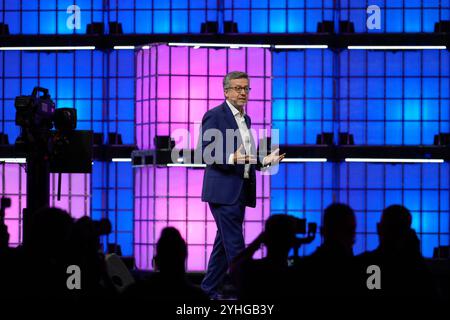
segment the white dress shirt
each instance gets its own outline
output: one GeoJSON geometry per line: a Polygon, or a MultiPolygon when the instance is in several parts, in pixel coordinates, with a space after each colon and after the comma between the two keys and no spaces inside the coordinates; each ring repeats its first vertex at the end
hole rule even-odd
{"type": "MultiPolygon", "coordinates": [[[[251,155],[251,140],[250,131],[247,126],[245,120],[244,114],[241,114],[238,109],[233,106],[227,99],[226,102],[233,114],[239,129],[246,155],[251,155]]],[[[250,164],[245,164],[244,171],[244,178],[247,179],[249,178],[250,164]]],[[[234,164],[233,158],[233,154],[231,154],[229,158],[229,164],[234,164]]]]}

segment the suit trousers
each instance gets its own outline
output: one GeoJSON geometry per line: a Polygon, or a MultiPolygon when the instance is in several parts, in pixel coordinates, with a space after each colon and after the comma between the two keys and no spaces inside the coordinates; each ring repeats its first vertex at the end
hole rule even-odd
{"type": "Polygon", "coordinates": [[[201,285],[202,288],[208,295],[213,296],[218,293],[232,260],[245,248],[245,244],[242,230],[245,213],[246,202],[249,192],[250,186],[249,179],[244,179],[244,183],[239,197],[236,203],[228,205],[209,203],[210,209],[217,225],[217,231],[213,248],[209,261],[207,271],[201,285]]]}

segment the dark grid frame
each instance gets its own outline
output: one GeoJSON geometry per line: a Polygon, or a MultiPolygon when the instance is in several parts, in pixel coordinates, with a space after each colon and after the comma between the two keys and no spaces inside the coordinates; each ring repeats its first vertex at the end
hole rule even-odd
{"type": "MultiPolygon", "coordinates": [[[[334,133],[335,141],[338,132],[349,132],[354,134],[355,143],[362,145],[432,145],[434,134],[449,131],[450,54],[445,50],[419,51],[335,51],[325,60],[323,50],[309,50],[316,55],[316,63],[304,61],[308,50],[297,52],[278,52],[273,55],[274,80],[273,119],[275,127],[286,130],[284,142],[289,145],[314,143],[315,135],[305,136],[305,122],[312,120],[305,111],[303,103],[309,93],[304,84],[296,81],[292,91],[293,79],[304,79],[308,74],[308,65],[319,70],[322,85],[328,81],[333,81],[332,112],[327,113],[332,124],[324,126],[329,120],[324,116],[322,104],[320,129],[334,133]],[[401,101],[400,118],[396,121],[390,121],[392,102],[401,101]],[[392,98],[386,92],[392,79],[400,82],[401,90],[394,88],[398,97],[392,98]],[[419,113],[410,114],[410,101],[417,101],[419,113]],[[397,126],[396,137],[399,141],[389,138],[393,123],[397,126]],[[418,89],[408,82],[410,78],[417,79],[418,89]],[[374,86],[380,97],[373,98],[371,91],[374,86]],[[404,138],[419,131],[413,140],[404,138]],[[292,120],[296,108],[299,120],[292,120]],[[300,140],[290,141],[289,136],[300,137],[300,140]],[[419,128],[410,127],[410,123],[419,123],[419,128]],[[301,98],[289,94],[296,90],[301,98]],[[357,91],[354,86],[363,86],[357,91]],[[383,102],[374,106],[374,101],[383,102]],[[277,85],[283,89],[277,92],[277,85]],[[408,97],[413,92],[414,97],[408,97]],[[431,100],[433,104],[427,105],[431,100]]],[[[399,203],[409,207],[413,215],[413,225],[422,241],[422,250],[425,256],[431,257],[435,246],[449,244],[449,185],[448,164],[408,164],[404,165],[341,163],[320,164],[289,164],[271,180],[272,199],[272,213],[288,213],[320,223],[322,210],[333,201],[348,203],[355,209],[358,226],[355,253],[373,249],[377,246],[376,224],[379,220],[382,209],[390,204],[399,203]],[[307,174],[312,175],[308,184],[307,174]],[[315,170],[307,168],[315,165],[315,170]],[[300,178],[295,181],[295,174],[300,178]]],[[[303,255],[310,253],[321,242],[317,241],[302,250],[303,255]]],[[[327,100],[322,97],[322,103],[327,100]]]]}
{"type": "MultiPolygon", "coordinates": [[[[78,116],[76,129],[89,130],[104,134],[103,143],[108,143],[108,132],[121,134],[124,144],[134,144],[134,51],[118,51],[103,52],[89,51],[51,52],[0,51],[0,131],[9,134],[9,144],[13,144],[20,131],[15,124],[15,115],[14,100],[17,95],[30,95],[33,86],[47,87],[57,107],[76,107],[78,116]]],[[[81,194],[73,183],[79,180],[78,174],[70,175],[63,174],[63,186],[67,183],[67,188],[63,189],[62,202],[56,201],[56,178],[51,176],[50,205],[61,206],[69,210],[73,207],[83,207],[83,215],[92,215],[93,219],[110,218],[113,224],[113,232],[106,241],[121,244],[124,255],[132,255],[132,222],[133,218],[132,193],[133,189],[131,163],[105,163],[94,161],[93,175],[84,175],[83,182],[84,190],[81,194]],[[119,173],[127,171],[131,182],[119,173]],[[91,202],[91,194],[95,196],[91,202]]],[[[21,208],[26,207],[25,190],[21,193],[14,193],[21,208]]],[[[25,174],[14,177],[5,173],[9,179],[20,179],[23,183],[27,182],[25,174]]],[[[17,218],[17,228],[21,229],[21,213],[17,218]]],[[[14,245],[20,242],[20,230],[18,241],[10,244],[14,245]]],[[[77,212],[76,217],[82,216],[77,212]]]]}
{"type": "MultiPolygon", "coordinates": [[[[223,103],[222,81],[224,74],[236,68],[236,60],[241,62],[240,69],[248,71],[251,80],[259,89],[261,97],[251,98],[247,111],[252,118],[252,129],[265,128],[270,122],[270,77],[265,73],[270,66],[270,52],[263,49],[200,49],[171,47],[164,45],[155,45],[137,52],[136,75],[137,79],[136,134],[137,144],[140,149],[154,149],[153,139],[154,135],[171,135],[175,128],[188,128],[193,136],[189,145],[177,144],[178,148],[195,148],[201,119],[205,111],[223,103]],[[217,54],[225,60],[223,68],[214,63],[217,54]],[[175,109],[178,103],[186,101],[186,109],[175,109]],[[204,84],[205,88],[199,92],[194,91],[198,88],[195,84],[204,84]],[[256,56],[251,56],[255,51],[259,51],[256,56]],[[255,58],[260,65],[255,64],[255,58]],[[179,116],[184,112],[184,117],[179,116]]],[[[162,228],[169,225],[177,227],[189,245],[188,270],[204,271],[215,239],[216,226],[207,204],[201,201],[201,188],[203,176],[203,169],[169,168],[154,166],[135,168],[135,252],[139,268],[150,269],[155,245],[162,228]]],[[[252,241],[260,231],[269,213],[269,189],[269,176],[263,178],[259,177],[257,183],[258,187],[257,208],[247,210],[244,226],[244,235],[246,243],[252,241]]]]}

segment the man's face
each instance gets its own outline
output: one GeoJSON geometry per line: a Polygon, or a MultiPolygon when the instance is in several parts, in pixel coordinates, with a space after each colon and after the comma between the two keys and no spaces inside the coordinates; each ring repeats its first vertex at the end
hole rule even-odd
{"type": "Polygon", "coordinates": [[[247,103],[249,94],[243,89],[249,87],[249,83],[248,79],[243,78],[241,79],[234,79],[230,80],[228,89],[225,89],[224,93],[226,98],[233,106],[237,107],[241,107],[241,108],[247,103]]]}

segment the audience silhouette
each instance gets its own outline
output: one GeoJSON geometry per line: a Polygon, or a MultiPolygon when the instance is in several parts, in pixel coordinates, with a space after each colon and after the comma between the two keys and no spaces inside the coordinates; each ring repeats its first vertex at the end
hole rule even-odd
{"type": "Polygon", "coordinates": [[[377,226],[377,230],[379,238],[379,247],[373,251],[364,253],[357,257],[362,267],[360,271],[364,272],[368,265],[377,265],[382,272],[381,285],[381,290],[369,290],[365,288],[364,292],[373,296],[415,296],[436,297],[437,292],[432,279],[431,274],[420,251],[420,242],[414,230],[411,228],[412,218],[410,211],[402,205],[391,205],[383,210],[381,220],[377,226]]]}
{"type": "Polygon", "coordinates": [[[265,230],[245,249],[234,259],[231,268],[231,274],[238,288],[238,294],[240,299],[275,299],[280,300],[291,295],[289,288],[291,274],[288,265],[288,254],[294,244],[296,233],[296,219],[291,216],[285,215],[273,215],[265,222],[265,230]],[[263,244],[267,250],[267,257],[260,259],[253,259],[253,255],[263,244]]]}
{"type": "Polygon", "coordinates": [[[324,242],[310,255],[300,260],[298,264],[294,267],[296,276],[297,286],[301,295],[312,296],[344,296],[353,295],[357,286],[356,282],[355,271],[356,271],[353,258],[353,245],[355,241],[356,229],[356,221],[354,211],[347,205],[339,203],[333,203],[324,210],[323,221],[320,232],[324,242]]]}
{"type": "Polygon", "coordinates": [[[148,279],[137,282],[126,289],[125,296],[134,299],[157,300],[166,301],[170,300],[177,301],[204,301],[208,300],[208,296],[199,288],[191,284],[186,277],[185,269],[185,265],[187,257],[187,245],[178,230],[172,227],[165,227],[162,231],[156,246],[156,254],[154,258],[155,269],[158,271],[148,279]]]}
{"type": "MultiPolygon", "coordinates": [[[[420,249],[420,241],[412,226],[412,216],[408,209],[400,205],[392,205],[384,209],[377,227],[379,245],[375,250],[354,256],[353,249],[356,233],[356,220],[354,212],[347,204],[333,203],[324,210],[321,229],[322,243],[311,255],[295,260],[290,259],[289,255],[296,241],[298,219],[286,214],[273,215],[266,221],[264,231],[233,260],[230,269],[231,278],[237,290],[237,296],[231,299],[262,301],[268,300],[279,301],[309,297],[346,297],[350,296],[370,298],[413,297],[442,298],[442,284],[435,283],[420,249]],[[381,273],[380,289],[370,288],[366,282],[369,276],[367,269],[371,266],[377,266],[381,273]],[[260,250],[266,253],[261,259],[254,259],[254,254],[260,250]]],[[[177,229],[172,227],[164,228],[156,245],[156,253],[153,260],[155,271],[148,278],[134,282],[123,291],[117,291],[108,275],[100,235],[111,233],[111,223],[106,219],[99,222],[85,216],[75,221],[67,211],[56,208],[43,208],[32,216],[28,241],[16,248],[8,247],[9,233],[2,216],[0,223],[0,293],[4,296],[23,299],[31,297],[80,300],[94,298],[114,298],[130,300],[205,302],[210,299],[200,288],[188,280],[185,268],[188,252],[186,243],[177,229]],[[70,290],[67,285],[67,268],[71,265],[79,266],[82,271],[81,290],[70,290]]]]}

